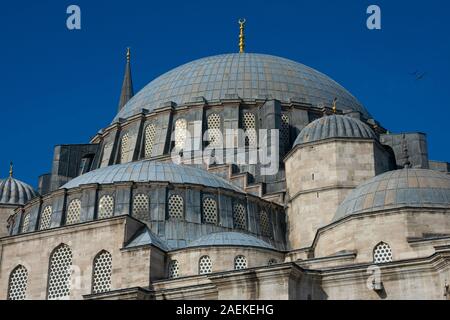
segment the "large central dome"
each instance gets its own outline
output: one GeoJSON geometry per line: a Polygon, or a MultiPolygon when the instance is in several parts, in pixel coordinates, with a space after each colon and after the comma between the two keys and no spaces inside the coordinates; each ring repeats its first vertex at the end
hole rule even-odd
{"type": "Polygon", "coordinates": [[[244,100],[250,100],[258,98],[271,98],[286,102],[298,99],[314,105],[324,103],[329,105],[334,98],[338,98],[338,109],[351,109],[362,113],[367,117],[371,117],[358,100],[340,85],[325,75],[311,68],[291,60],[269,55],[247,53],[218,55],[197,60],[178,67],[160,76],[148,84],[129,101],[117,115],[113,121],[140,113],[143,108],[151,111],[166,102],[171,101],[180,104],[191,102],[200,97],[204,97],[208,102],[226,98],[231,95],[235,95],[244,100]]]}

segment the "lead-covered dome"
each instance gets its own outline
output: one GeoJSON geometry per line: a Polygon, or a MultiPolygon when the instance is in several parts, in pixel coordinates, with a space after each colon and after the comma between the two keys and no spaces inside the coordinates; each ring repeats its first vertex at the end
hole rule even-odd
{"type": "Polygon", "coordinates": [[[361,112],[365,117],[371,117],[361,103],[344,88],[327,76],[309,67],[291,60],[269,55],[249,53],[238,53],[234,54],[226,54],[203,58],[180,66],[162,75],[149,83],[129,101],[117,115],[113,121],[140,113],[143,108],[151,111],[165,103],[171,101],[180,104],[191,102],[200,96],[209,101],[222,100],[234,95],[244,100],[251,100],[259,98],[271,98],[286,102],[298,99],[314,105],[331,102],[334,98],[338,98],[339,109],[348,109],[361,112]]]}
{"type": "Polygon", "coordinates": [[[37,195],[37,192],[29,185],[23,182],[12,177],[8,178],[0,181],[0,204],[15,205],[22,205],[26,203],[37,195]]]}
{"type": "Polygon", "coordinates": [[[334,221],[350,215],[387,209],[403,207],[428,208],[450,208],[450,175],[436,171],[424,169],[402,169],[384,173],[365,182],[349,193],[349,194],[337,210],[334,221]]]}
{"type": "Polygon", "coordinates": [[[147,160],[115,165],[97,169],[77,177],[71,180],[60,188],[63,189],[69,189],[78,187],[82,185],[94,183],[101,184],[109,184],[117,182],[164,182],[184,184],[194,184],[208,187],[229,189],[234,191],[244,193],[241,189],[222,178],[197,168],[193,167],[147,160]]]}
{"type": "Polygon", "coordinates": [[[348,138],[371,139],[377,139],[377,137],[373,130],[365,123],[357,119],[351,117],[340,115],[329,115],[315,120],[306,126],[297,137],[293,146],[301,144],[318,141],[331,138],[348,138]]]}

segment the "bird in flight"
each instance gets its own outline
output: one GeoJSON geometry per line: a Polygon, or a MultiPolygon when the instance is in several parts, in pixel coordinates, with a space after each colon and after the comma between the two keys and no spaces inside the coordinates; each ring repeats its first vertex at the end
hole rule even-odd
{"type": "Polygon", "coordinates": [[[415,77],[415,80],[421,80],[428,74],[425,72],[420,72],[417,70],[414,72],[409,74],[415,77]]]}

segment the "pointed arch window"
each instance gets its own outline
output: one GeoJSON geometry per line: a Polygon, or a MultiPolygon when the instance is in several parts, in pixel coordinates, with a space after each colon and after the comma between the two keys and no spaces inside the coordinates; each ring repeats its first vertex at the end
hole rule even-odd
{"type": "Polygon", "coordinates": [[[107,251],[101,251],[95,258],[93,264],[93,274],[92,289],[92,293],[100,293],[107,292],[111,290],[112,266],[112,255],[107,251]]]}
{"type": "Polygon", "coordinates": [[[380,242],[380,243],[376,245],[373,251],[373,262],[378,264],[391,262],[393,259],[391,247],[387,243],[383,242],[380,242]]]}
{"type": "Polygon", "coordinates": [[[47,296],[49,300],[58,300],[67,299],[70,297],[71,285],[72,259],[72,251],[68,245],[62,244],[54,250],[50,257],[49,269],[48,284],[48,289],[47,296]]]}
{"type": "Polygon", "coordinates": [[[23,266],[19,265],[12,271],[9,278],[8,293],[8,300],[26,300],[26,295],[28,283],[28,273],[27,269],[23,266]]]}

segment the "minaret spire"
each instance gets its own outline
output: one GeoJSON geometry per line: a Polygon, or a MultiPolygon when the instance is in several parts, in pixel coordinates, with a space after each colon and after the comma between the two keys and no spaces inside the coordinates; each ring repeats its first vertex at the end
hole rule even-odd
{"type": "Polygon", "coordinates": [[[13,162],[11,161],[10,163],[9,176],[11,179],[13,176],[13,162]]]}
{"type": "Polygon", "coordinates": [[[126,57],[126,64],[124,77],[121,92],[118,110],[120,111],[127,102],[133,97],[134,93],[132,81],[131,70],[131,55],[130,48],[127,48],[126,57]]]}
{"type": "Polygon", "coordinates": [[[239,43],[239,53],[244,53],[245,45],[244,26],[245,28],[246,19],[239,19],[240,28],[239,43]]]}

